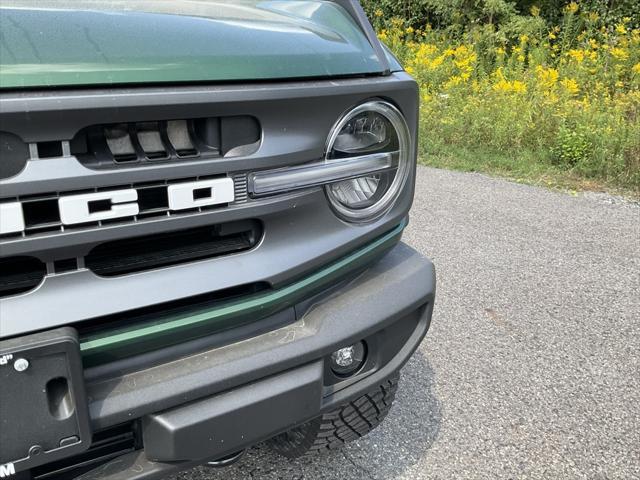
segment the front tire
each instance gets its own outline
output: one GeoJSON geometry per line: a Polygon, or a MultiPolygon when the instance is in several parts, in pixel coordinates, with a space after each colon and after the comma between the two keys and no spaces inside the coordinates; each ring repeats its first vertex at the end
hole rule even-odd
{"type": "Polygon", "coordinates": [[[288,458],[296,458],[306,455],[312,455],[340,448],[345,443],[362,437],[377,427],[387,415],[393,403],[398,386],[399,374],[396,374],[377,387],[351,402],[347,403],[306,423],[277,436],[268,441],[269,446],[278,453],[288,458]]]}

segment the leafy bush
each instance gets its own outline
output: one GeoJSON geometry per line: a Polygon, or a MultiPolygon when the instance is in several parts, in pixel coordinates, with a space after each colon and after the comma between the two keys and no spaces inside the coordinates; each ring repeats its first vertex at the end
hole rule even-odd
{"type": "Polygon", "coordinates": [[[554,156],[554,160],[564,166],[573,166],[587,162],[590,156],[590,152],[593,147],[590,142],[586,133],[580,129],[572,129],[562,124],[558,131],[558,137],[556,142],[552,149],[554,156]]]}
{"type": "MultiPolygon", "coordinates": [[[[379,10],[372,13],[379,34],[421,86],[421,152],[442,153],[452,146],[473,150],[490,151],[515,158],[526,152],[535,152],[539,162],[569,171],[584,178],[640,189],[640,31],[628,17],[622,17],[617,24],[608,23],[596,10],[588,10],[573,2],[566,4],[556,26],[549,26],[535,7],[530,14],[523,16],[504,9],[508,2],[497,0],[493,2],[471,2],[487,20],[498,18],[500,25],[481,23],[459,30],[453,27],[435,28],[429,24],[417,29],[413,22],[396,17],[387,19],[379,10]]],[[[432,7],[433,0],[425,0],[419,3],[432,7]]]]}
{"type": "MultiPolygon", "coordinates": [[[[533,11],[550,26],[556,25],[564,15],[563,9],[571,0],[361,0],[362,5],[370,18],[374,18],[376,13],[387,19],[395,17],[401,18],[414,29],[422,29],[428,24],[439,29],[452,27],[456,29],[487,23],[498,25],[509,22],[516,15],[527,16],[533,11]]],[[[596,13],[608,24],[620,23],[625,18],[629,18],[633,25],[640,25],[640,3],[636,0],[582,0],[580,3],[582,10],[596,13]]]]}

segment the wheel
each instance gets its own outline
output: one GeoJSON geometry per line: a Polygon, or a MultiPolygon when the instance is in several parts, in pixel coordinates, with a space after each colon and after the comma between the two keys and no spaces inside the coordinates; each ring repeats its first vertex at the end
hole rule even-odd
{"type": "Polygon", "coordinates": [[[398,386],[399,374],[395,375],[367,393],[349,403],[345,404],[306,423],[277,436],[268,441],[269,446],[284,457],[293,458],[325,452],[341,447],[346,442],[358,439],[371,431],[381,423],[388,413],[395,397],[398,386]]]}

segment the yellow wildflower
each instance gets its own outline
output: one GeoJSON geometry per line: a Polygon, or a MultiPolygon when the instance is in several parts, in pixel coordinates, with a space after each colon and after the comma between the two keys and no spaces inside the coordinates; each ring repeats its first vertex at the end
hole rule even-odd
{"type": "Polygon", "coordinates": [[[548,37],[549,39],[553,40],[557,38],[556,34],[552,31],[553,32],[549,32],[548,37]]]}
{"type": "Polygon", "coordinates": [[[617,26],[616,24],[616,32],[619,34],[623,35],[627,33],[627,31],[626,27],[622,24],[618,24],[617,26]]]}
{"type": "Polygon", "coordinates": [[[498,78],[498,82],[493,85],[494,91],[502,93],[510,93],[523,94],[527,92],[527,87],[525,83],[521,81],[517,80],[512,81],[506,80],[503,74],[502,68],[501,67],[495,72],[495,76],[498,78]]]}
{"type": "Polygon", "coordinates": [[[446,90],[447,89],[456,86],[462,83],[463,81],[462,77],[458,76],[453,76],[446,82],[444,86],[446,90]]]}
{"type": "Polygon", "coordinates": [[[567,56],[571,58],[577,62],[578,63],[582,63],[584,59],[585,56],[583,50],[571,49],[567,52],[567,56]]]}
{"type": "Polygon", "coordinates": [[[579,8],[578,4],[574,1],[572,1],[564,7],[565,12],[572,14],[576,13],[577,12],[579,8]]]}
{"type": "Polygon", "coordinates": [[[537,66],[536,71],[537,79],[542,86],[548,89],[552,88],[557,82],[559,77],[559,73],[557,69],[551,68],[545,68],[541,66],[537,66]]]}
{"type": "Polygon", "coordinates": [[[521,81],[516,80],[512,82],[512,90],[516,93],[526,93],[527,89],[527,87],[525,83],[521,81]]]}
{"type": "Polygon", "coordinates": [[[590,11],[588,15],[588,19],[592,22],[596,22],[600,18],[598,13],[593,11],[590,11]]]}
{"type": "Polygon", "coordinates": [[[380,9],[376,9],[374,13],[375,16],[378,17],[382,17],[383,15],[383,11],[380,9]]]}
{"type": "Polygon", "coordinates": [[[531,5],[530,11],[531,15],[535,17],[538,17],[540,13],[540,9],[537,5],[533,5],[532,7],[531,5]]]}
{"type": "Polygon", "coordinates": [[[561,81],[561,84],[567,92],[571,95],[575,95],[579,93],[580,89],[578,84],[576,80],[570,78],[566,78],[561,81]]]}
{"type": "Polygon", "coordinates": [[[624,49],[617,47],[613,47],[615,48],[611,48],[610,52],[612,56],[619,60],[624,60],[628,59],[629,55],[628,51],[624,49]]]}
{"type": "Polygon", "coordinates": [[[640,75],[640,62],[638,63],[636,63],[632,68],[632,72],[636,74],[640,75]]]}
{"type": "Polygon", "coordinates": [[[438,69],[444,62],[445,58],[444,54],[439,56],[430,61],[428,59],[425,63],[425,66],[431,70],[435,70],[438,69]]]}
{"type": "Polygon", "coordinates": [[[414,29],[410,26],[406,28],[405,32],[408,34],[412,34],[414,31],[414,29]]]}

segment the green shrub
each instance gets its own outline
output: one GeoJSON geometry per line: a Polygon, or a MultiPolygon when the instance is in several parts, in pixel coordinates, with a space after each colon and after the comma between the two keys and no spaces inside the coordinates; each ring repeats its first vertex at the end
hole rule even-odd
{"type": "Polygon", "coordinates": [[[618,24],[607,24],[597,12],[583,10],[574,2],[565,5],[558,26],[547,27],[535,8],[530,16],[512,14],[507,22],[500,15],[509,11],[491,10],[503,24],[482,23],[458,32],[452,28],[441,29],[431,28],[417,29],[399,18],[385,19],[378,15],[379,36],[396,54],[421,87],[421,155],[440,154],[456,149],[466,152],[482,152],[481,158],[487,159],[492,154],[501,157],[500,170],[507,169],[509,157],[521,173],[527,159],[533,171],[545,167],[590,181],[640,190],[640,29],[633,27],[630,19],[624,18],[618,24]]]}
{"type": "Polygon", "coordinates": [[[578,164],[583,164],[588,161],[593,147],[584,131],[580,128],[572,128],[562,125],[558,131],[556,144],[552,146],[553,155],[556,162],[563,166],[575,167],[578,164]]]}

